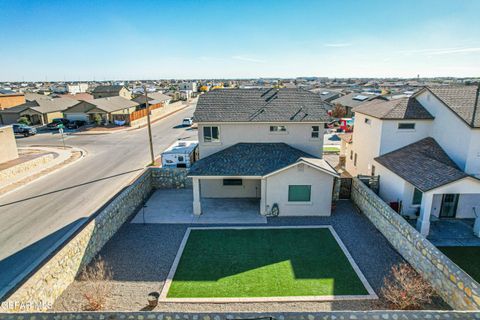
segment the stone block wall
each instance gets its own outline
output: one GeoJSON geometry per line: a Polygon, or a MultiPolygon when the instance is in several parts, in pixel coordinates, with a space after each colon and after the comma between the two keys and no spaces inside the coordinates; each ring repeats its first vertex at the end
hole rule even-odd
{"type": "Polygon", "coordinates": [[[138,209],[150,195],[152,191],[152,178],[151,171],[147,168],[137,179],[102,208],[74,235],[61,246],[56,252],[31,274],[29,278],[22,284],[2,303],[3,307],[0,311],[46,311],[63,292],[74,280],[80,270],[93,259],[104,245],[117,231],[138,209]]]}
{"type": "Polygon", "coordinates": [[[154,188],[159,189],[171,189],[188,188],[192,188],[192,179],[187,177],[188,170],[184,168],[151,168],[152,176],[152,183],[154,188]]]}
{"type": "Polygon", "coordinates": [[[35,158],[25,162],[23,162],[11,167],[0,171],[0,183],[13,179],[18,178],[19,175],[25,174],[30,171],[35,169],[40,166],[54,160],[54,155],[50,153],[35,158]]]}
{"type": "Polygon", "coordinates": [[[358,179],[354,177],[352,188],[352,200],[365,215],[388,240],[395,249],[429,282],[440,296],[451,306],[457,310],[480,310],[480,285],[443,254],[415,229],[391,208],[379,197],[363,183],[358,179]]]}

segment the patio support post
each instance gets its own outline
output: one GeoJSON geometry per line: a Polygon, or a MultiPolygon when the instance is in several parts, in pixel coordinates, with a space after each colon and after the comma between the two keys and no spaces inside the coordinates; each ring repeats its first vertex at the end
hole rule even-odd
{"type": "Polygon", "coordinates": [[[420,215],[417,221],[416,229],[424,236],[428,236],[430,227],[430,218],[432,209],[433,197],[434,195],[431,193],[423,193],[423,195],[421,203],[420,215]]]}
{"type": "Polygon", "coordinates": [[[199,178],[194,177],[192,178],[193,188],[193,211],[194,215],[201,215],[201,202],[200,191],[199,178]]]}
{"type": "Polygon", "coordinates": [[[260,196],[261,194],[260,203],[260,213],[261,215],[265,215],[267,214],[266,209],[266,180],[267,179],[263,178],[261,180],[261,185],[260,196]]]}

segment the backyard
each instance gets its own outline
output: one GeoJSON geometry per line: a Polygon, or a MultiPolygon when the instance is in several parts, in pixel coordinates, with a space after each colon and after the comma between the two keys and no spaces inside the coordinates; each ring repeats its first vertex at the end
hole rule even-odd
{"type": "Polygon", "coordinates": [[[342,249],[329,228],[306,228],[299,228],[191,229],[183,253],[179,252],[177,259],[181,256],[170,286],[164,289],[167,298],[223,298],[316,296],[318,300],[330,296],[357,296],[366,298],[371,297],[360,279],[364,275],[358,274],[342,249]]]}

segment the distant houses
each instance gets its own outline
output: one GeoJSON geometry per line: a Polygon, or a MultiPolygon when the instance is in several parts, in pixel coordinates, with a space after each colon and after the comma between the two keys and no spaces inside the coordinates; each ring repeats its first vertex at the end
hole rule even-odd
{"type": "Polygon", "coordinates": [[[375,94],[369,93],[362,93],[354,92],[346,95],[333,100],[328,101],[333,105],[340,105],[344,107],[346,112],[346,117],[353,117],[352,109],[357,107],[369,101],[376,99],[387,100],[387,98],[375,94]]]}
{"type": "Polygon", "coordinates": [[[126,88],[125,86],[121,85],[101,85],[96,87],[95,87],[91,94],[93,95],[94,99],[98,99],[102,98],[109,97],[119,96],[124,98],[130,100],[132,99],[132,95],[131,91],[126,88]]]}
{"type": "Polygon", "coordinates": [[[0,110],[6,109],[15,106],[22,104],[26,102],[24,93],[14,92],[16,91],[0,89],[0,110]]]}

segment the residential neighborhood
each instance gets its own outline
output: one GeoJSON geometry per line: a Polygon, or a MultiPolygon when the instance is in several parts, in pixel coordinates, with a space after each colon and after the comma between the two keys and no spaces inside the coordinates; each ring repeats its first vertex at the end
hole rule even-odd
{"type": "Polygon", "coordinates": [[[317,2],[308,0],[223,2],[213,0],[176,2],[141,0],[136,3],[105,0],[100,2],[0,2],[0,24],[9,50],[0,50],[3,62],[0,74],[0,320],[118,319],[213,320],[480,319],[480,85],[478,1],[434,0],[317,2]]]}

